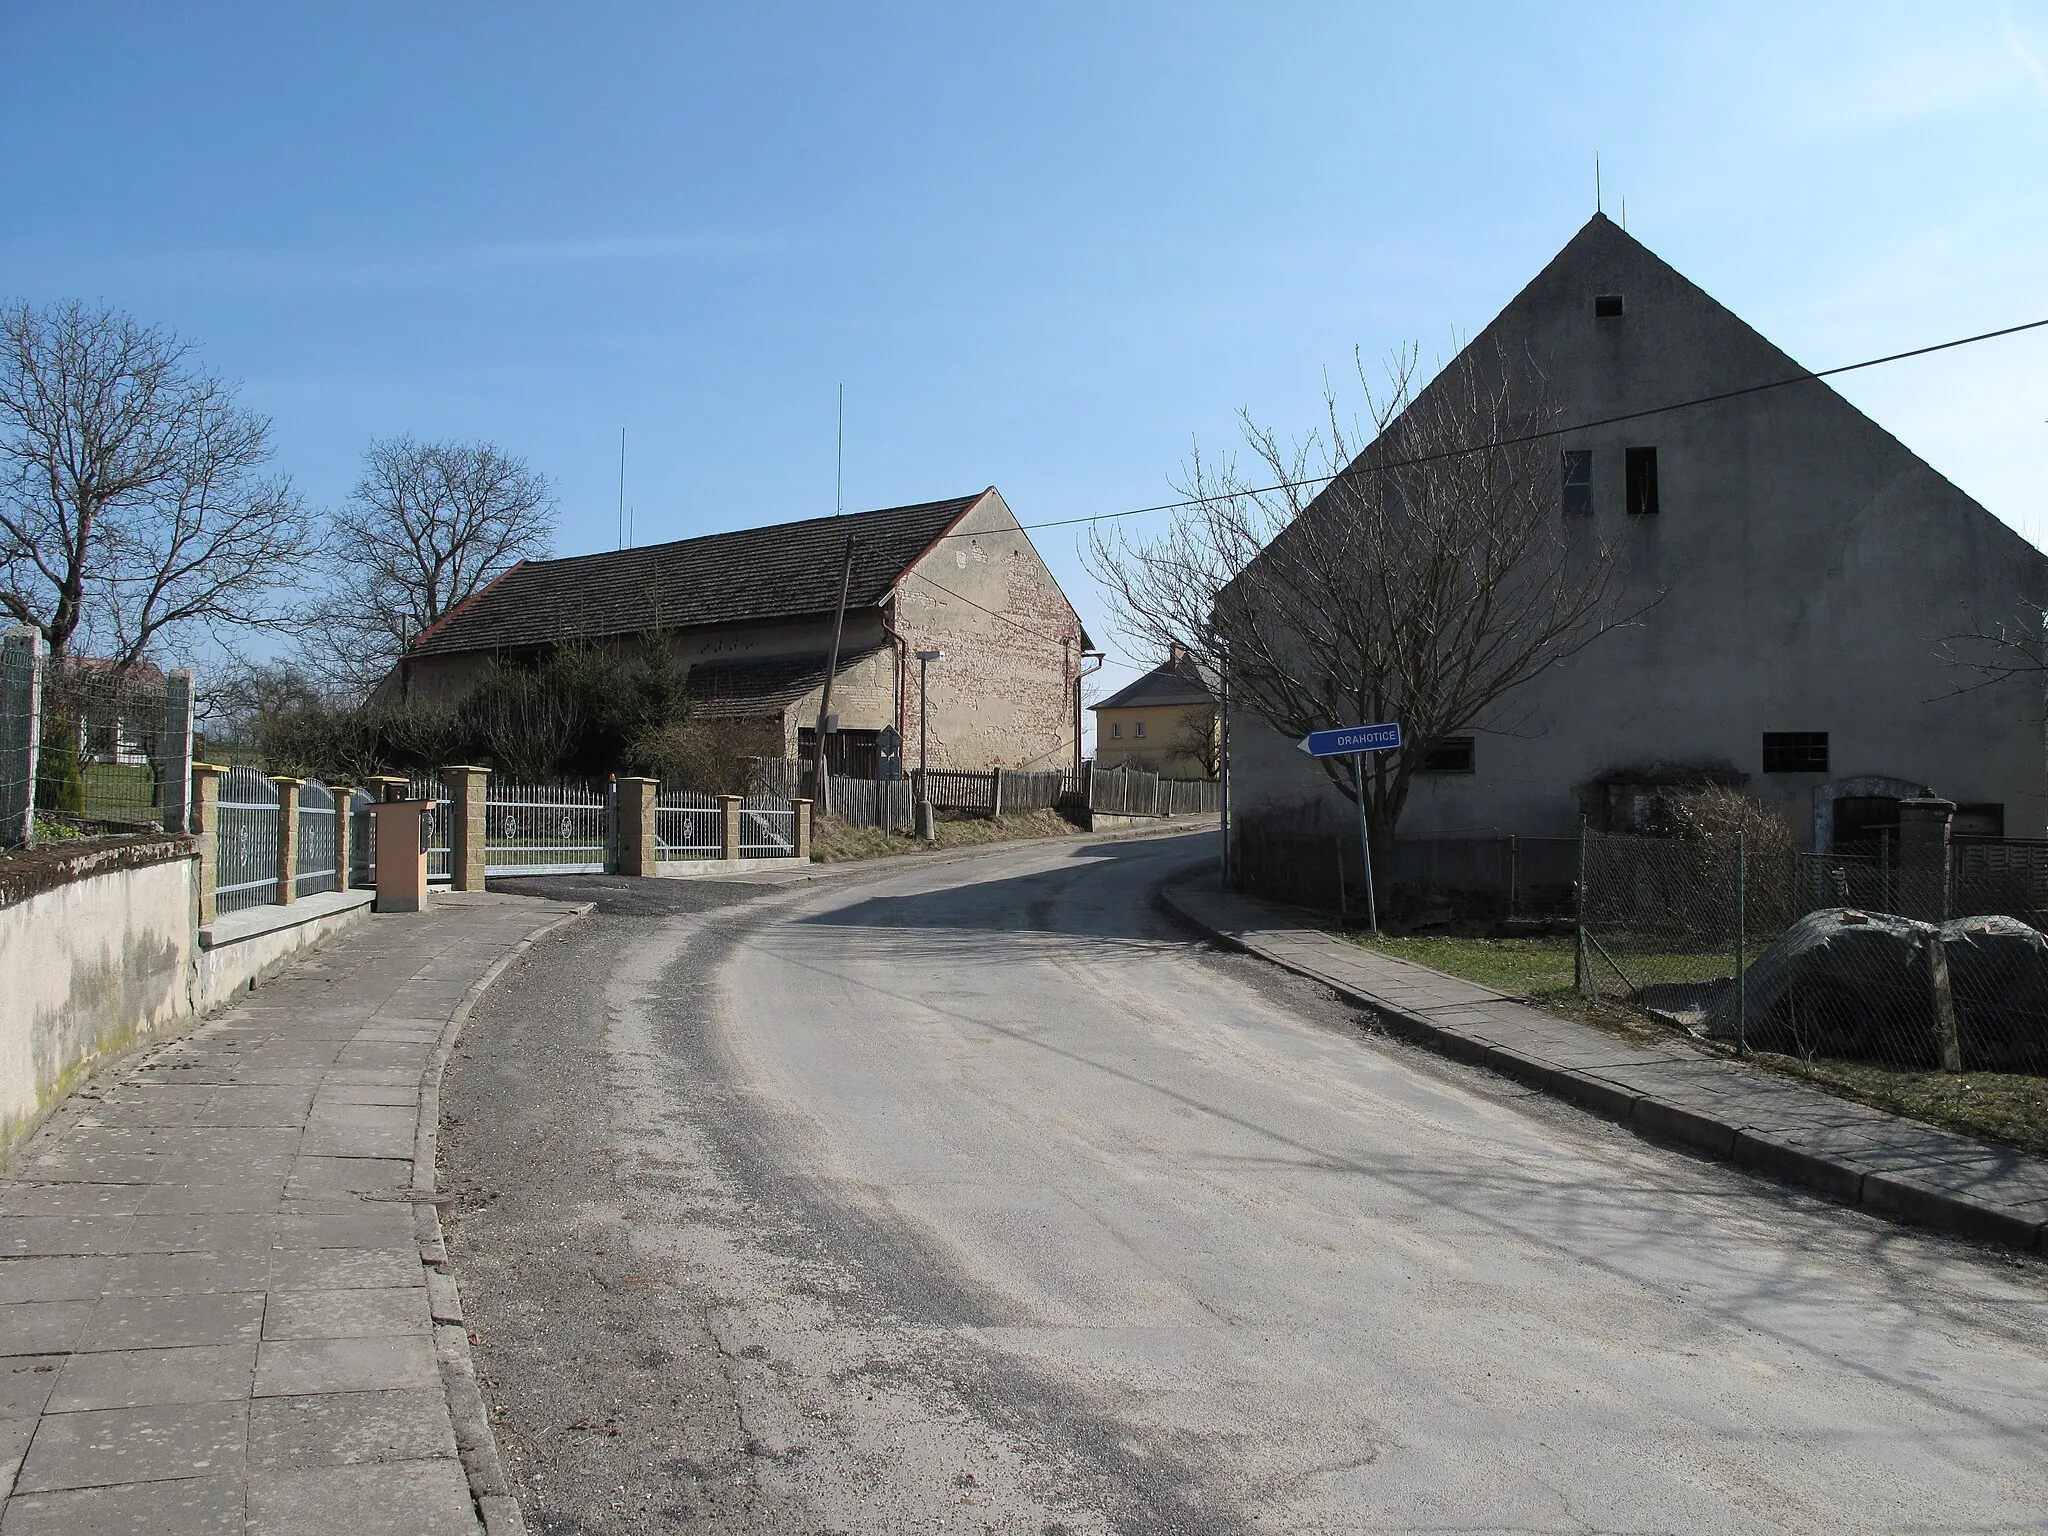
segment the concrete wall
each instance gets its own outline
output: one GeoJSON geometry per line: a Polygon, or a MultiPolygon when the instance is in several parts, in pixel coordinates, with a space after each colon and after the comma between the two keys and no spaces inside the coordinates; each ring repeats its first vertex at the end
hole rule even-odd
{"type": "Polygon", "coordinates": [[[97,845],[78,850],[42,849],[0,860],[0,1155],[10,1154],[76,1085],[107,1062],[150,1037],[217,1008],[300,953],[367,915],[372,892],[348,891],[315,895],[287,906],[262,906],[226,915],[205,931],[197,928],[199,861],[190,841],[169,839],[156,843],[97,845]]]}
{"type": "Polygon", "coordinates": [[[191,1012],[189,985],[195,953],[197,857],[181,850],[152,863],[108,869],[50,886],[0,909],[0,1098],[0,1154],[12,1150],[52,1106],[98,1064],[191,1012]]]}
{"type": "MultiPolygon", "coordinates": [[[[2003,804],[2007,835],[2041,837],[2048,822],[2041,690],[2023,681],[1956,695],[1961,676],[1936,656],[1944,637],[2048,597],[2048,560],[1821,382],[1801,384],[1565,436],[1557,447],[1594,452],[1595,526],[1629,558],[1631,595],[1667,594],[1639,625],[1616,630],[1514,694],[1476,729],[1476,773],[1419,779],[1402,825],[1402,835],[1568,835],[1576,828],[1578,784],[1615,769],[1657,762],[1733,765],[1812,842],[1816,803],[1848,779],[1872,775],[1926,786],[1955,801],[2003,804]],[[1829,774],[1763,774],[1761,736],[1774,731],[1828,731],[1829,774]],[[1648,518],[1623,508],[1623,449],[1657,447],[1662,511],[1648,518]]],[[[1610,222],[1597,218],[1511,304],[1465,355],[1529,355],[1548,380],[1566,421],[1592,419],[1797,375],[1798,365],[1610,222]],[[1595,294],[1623,295],[1623,318],[1595,319],[1595,294]]],[[[1257,719],[1233,716],[1234,806],[1241,817],[1272,814],[1344,825],[1348,804],[1311,763],[1257,719]]]]}
{"type": "MultiPolygon", "coordinates": [[[[1079,618],[1002,497],[992,489],[964,517],[956,530],[907,572],[896,590],[895,625],[910,655],[921,649],[945,649],[949,659],[930,667],[931,767],[978,770],[996,766],[1041,771],[1072,767],[1075,755],[1073,691],[1081,651],[1079,618]]],[[[914,759],[917,724],[917,676],[912,660],[903,692],[906,763],[914,759]]]]}

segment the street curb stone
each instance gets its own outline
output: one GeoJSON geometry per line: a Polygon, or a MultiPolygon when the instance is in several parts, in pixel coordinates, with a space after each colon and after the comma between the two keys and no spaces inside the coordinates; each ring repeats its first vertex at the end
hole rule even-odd
{"type": "MultiPolygon", "coordinates": [[[[1203,916],[1177,888],[1167,884],[1157,894],[1166,908],[1219,943],[1321,984],[1380,1019],[1397,1034],[1454,1059],[1477,1064],[1614,1121],[1647,1138],[1669,1142],[1745,1168],[1806,1187],[1875,1214],[2023,1250],[2040,1251],[2048,1246],[2048,1224],[2038,1212],[1999,1205],[1927,1186],[1907,1170],[1879,1171],[1809,1151],[1757,1128],[1705,1112],[1698,1103],[1683,1104],[1500,1043],[1357,989],[1341,978],[1233,932],[1203,916]]],[[[1318,932],[1304,924],[1301,933],[1318,932]]]]}
{"type": "Polygon", "coordinates": [[[440,1086],[447,1062],[474,1009],[505,970],[536,943],[589,913],[596,904],[587,903],[529,934],[497,959],[470,987],[444,1027],[420,1078],[411,1192],[415,1197],[413,1207],[421,1261],[426,1270],[436,1356],[459,1454],[484,1536],[526,1536],[527,1529],[503,1462],[477,1382],[469,1338],[447,1253],[436,1201],[440,1086]]]}

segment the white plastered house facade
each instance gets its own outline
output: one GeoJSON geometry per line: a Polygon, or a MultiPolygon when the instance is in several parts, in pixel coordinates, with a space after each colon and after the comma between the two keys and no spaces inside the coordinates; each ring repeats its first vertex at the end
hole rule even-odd
{"type": "MultiPolygon", "coordinates": [[[[1873,830],[1898,799],[1931,793],[1957,802],[1956,832],[2041,838],[2048,826],[2042,685],[2027,678],[1961,691],[1980,679],[1943,658],[1944,642],[1978,624],[2021,621],[2048,596],[2048,559],[1835,392],[1811,379],[1675,410],[1661,408],[1803,376],[1802,367],[1610,221],[1597,215],[1449,367],[1482,355],[1527,355],[1545,379],[1565,425],[1654,411],[1631,421],[1570,431],[1558,439],[1558,517],[1587,517],[1628,562],[1627,608],[1664,594],[1637,623],[1611,631],[1518,690],[1441,755],[1442,771],[1419,774],[1399,828],[1400,837],[1573,836],[1583,812],[1627,830],[1632,786],[1685,770],[1712,770],[1777,808],[1818,852],[1873,830]]],[[[1352,813],[1347,798],[1264,721],[1237,710],[1232,717],[1231,801],[1240,826],[1343,829],[1352,813]]]]}

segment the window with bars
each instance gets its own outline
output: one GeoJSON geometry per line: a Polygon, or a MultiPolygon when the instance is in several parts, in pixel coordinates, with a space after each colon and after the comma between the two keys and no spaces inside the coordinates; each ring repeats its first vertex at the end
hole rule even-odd
{"type": "Polygon", "coordinates": [[[1443,737],[1425,753],[1418,772],[1427,774],[1473,774],[1476,770],[1476,740],[1472,736],[1443,737]]]}
{"type": "Polygon", "coordinates": [[[1827,732],[1765,732],[1762,739],[1763,772],[1767,774],[1784,773],[1827,773],[1829,769],[1829,736],[1827,732]]]}

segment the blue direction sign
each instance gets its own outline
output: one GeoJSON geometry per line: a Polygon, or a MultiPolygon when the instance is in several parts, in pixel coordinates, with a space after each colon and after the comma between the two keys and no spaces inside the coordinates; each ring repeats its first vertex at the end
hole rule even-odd
{"type": "Polygon", "coordinates": [[[1298,744],[1298,750],[1315,757],[1357,754],[1363,752],[1392,750],[1401,747],[1401,730],[1398,723],[1388,722],[1314,732],[1304,737],[1298,744]]]}

